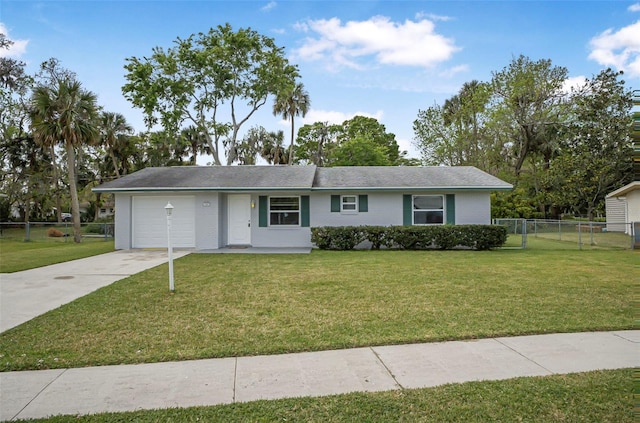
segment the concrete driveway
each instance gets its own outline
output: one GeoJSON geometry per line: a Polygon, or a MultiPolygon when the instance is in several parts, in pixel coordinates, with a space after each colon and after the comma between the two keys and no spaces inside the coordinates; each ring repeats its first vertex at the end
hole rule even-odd
{"type": "MultiPolygon", "coordinates": [[[[90,293],[102,287],[134,274],[167,262],[168,258],[166,251],[127,250],[109,253],[24,271],[7,274],[0,274],[0,333],[19,325],[37,316],[90,293]]],[[[186,251],[174,251],[174,258],[178,258],[190,253],[186,251]]]]}

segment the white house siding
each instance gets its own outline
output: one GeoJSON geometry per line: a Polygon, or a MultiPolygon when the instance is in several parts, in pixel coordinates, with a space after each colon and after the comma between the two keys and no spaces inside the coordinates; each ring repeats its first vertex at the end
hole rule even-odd
{"type": "Polygon", "coordinates": [[[459,225],[464,224],[491,224],[491,210],[490,193],[486,192],[470,192],[461,192],[455,193],[455,223],[459,225]]]}
{"type": "Polygon", "coordinates": [[[387,226],[403,224],[403,197],[401,193],[354,191],[352,192],[339,192],[315,193],[310,197],[311,221],[311,227],[330,226],[349,226],[372,225],[387,226]],[[368,195],[368,212],[351,213],[331,212],[331,195],[368,195]]]}
{"type": "Polygon", "coordinates": [[[628,216],[629,222],[640,222],[640,189],[636,189],[628,193],[627,194],[628,216]]]}
{"type": "MultiPolygon", "coordinates": [[[[371,192],[338,192],[315,194],[311,196],[311,226],[339,226],[378,225],[382,226],[403,225],[403,194],[424,195],[445,195],[447,192],[415,192],[411,193],[371,192]],[[331,212],[331,194],[336,195],[360,195],[364,194],[368,196],[368,211],[354,214],[335,212],[331,212]]],[[[459,225],[464,224],[490,224],[491,214],[490,194],[486,192],[455,192],[455,223],[459,225]]]]}
{"type": "Polygon", "coordinates": [[[605,199],[607,230],[609,232],[626,232],[626,226],[627,218],[626,214],[627,204],[627,200],[623,197],[609,197],[605,199]]]}
{"type": "Polygon", "coordinates": [[[212,249],[217,249],[219,246],[219,199],[220,195],[216,192],[205,192],[203,193],[198,193],[195,198],[195,247],[197,250],[212,249]]]}
{"type": "Polygon", "coordinates": [[[132,248],[131,241],[131,195],[125,194],[115,194],[115,208],[116,210],[114,222],[115,226],[114,234],[115,242],[114,248],[118,250],[127,250],[132,248]]]}
{"type": "MultiPolygon", "coordinates": [[[[272,196],[295,196],[310,195],[308,192],[273,192],[269,193],[251,194],[251,200],[255,206],[251,212],[251,245],[255,247],[272,247],[276,248],[281,247],[311,247],[311,233],[309,227],[275,227],[271,226],[263,227],[259,227],[259,198],[261,195],[272,196]]],[[[314,211],[312,203],[313,201],[313,195],[311,195],[310,202],[310,212],[311,226],[313,226],[313,219],[314,211]]],[[[225,222],[225,228],[227,223],[225,222]]]]}

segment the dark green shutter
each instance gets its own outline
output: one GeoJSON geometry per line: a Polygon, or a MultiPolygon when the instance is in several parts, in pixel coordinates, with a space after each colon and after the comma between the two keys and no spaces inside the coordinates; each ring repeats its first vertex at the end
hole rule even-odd
{"type": "Polygon", "coordinates": [[[447,194],[446,197],[446,223],[448,224],[455,225],[455,195],[453,194],[447,194]]]}
{"type": "Polygon", "coordinates": [[[358,211],[361,212],[368,212],[368,196],[366,195],[359,195],[358,198],[358,211]]]}
{"type": "Polygon", "coordinates": [[[331,212],[340,212],[340,195],[331,195],[331,212]]]}
{"type": "Polygon", "coordinates": [[[412,195],[403,195],[403,225],[408,226],[412,225],[412,195]]]}
{"type": "Polygon", "coordinates": [[[267,227],[268,225],[268,197],[266,196],[259,196],[259,227],[267,227]]]}
{"type": "Polygon", "coordinates": [[[301,196],[301,226],[304,227],[309,227],[310,225],[310,215],[309,196],[301,196]]]}

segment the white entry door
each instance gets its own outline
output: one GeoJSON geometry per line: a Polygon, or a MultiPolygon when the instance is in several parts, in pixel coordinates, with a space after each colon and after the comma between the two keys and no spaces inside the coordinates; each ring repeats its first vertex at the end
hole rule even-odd
{"type": "Polygon", "coordinates": [[[251,218],[250,195],[244,194],[240,194],[236,195],[228,195],[228,245],[251,245],[251,218]]]}

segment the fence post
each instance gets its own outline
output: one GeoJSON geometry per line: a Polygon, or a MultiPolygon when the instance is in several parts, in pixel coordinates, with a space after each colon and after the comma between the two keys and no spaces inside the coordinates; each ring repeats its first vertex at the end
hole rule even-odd
{"type": "Polygon", "coordinates": [[[527,221],[526,219],[522,219],[522,248],[525,249],[526,249],[527,245],[527,221]]]}
{"type": "Polygon", "coordinates": [[[559,231],[558,232],[560,242],[562,239],[562,228],[561,230],[562,221],[560,220],[558,220],[558,227],[559,231]]]}
{"type": "Polygon", "coordinates": [[[578,220],[578,238],[579,250],[582,250],[582,246],[581,235],[582,233],[581,222],[582,221],[578,220]]]}

